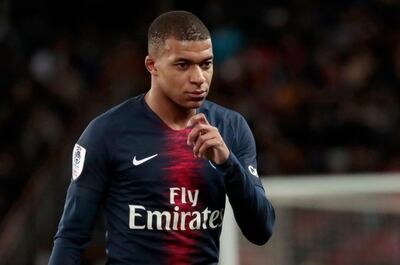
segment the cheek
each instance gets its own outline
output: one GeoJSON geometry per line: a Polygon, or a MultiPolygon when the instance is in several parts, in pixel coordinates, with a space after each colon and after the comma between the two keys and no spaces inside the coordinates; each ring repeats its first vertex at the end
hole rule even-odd
{"type": "Polygon", "coordinates": [[[187,78],[185,74],[186,73],[180,72],[173,72],[175,73],[171,73],[170,78],[170,83],[175,85],[176,90],[177,89],[180,88],[185,85],[187,78]]]}
{"type": "Polygon", "coordinates": [[[173,71],[164,71],[162,75],[162,82],[164,85],[171,86],[175,86],[180,82],[181,76],[180,74],[173,71]]]}
{"type": "Polygon", "coordinates": [[[213,67],[211,67],[211,68],[206,71],[205,70],[205,74],[209,79],[210,81],[213,75],[213,67]]]}
{"type": "Polygon", "coordinates": [[[205,73],[205,77],[207,81],[208,84],[211,84],[213,73],[213,71],[210,71],[205,73]]]}
{"type": "Polygon", "coordinates": [[[184,78],[185,78],[183,73],[169,73],[169,75],[164,76],[162,83],[162,85],[164,92],[175,98],[177,97],[181,97],[182,92],[185,88],[186,83],[184,78]]]}

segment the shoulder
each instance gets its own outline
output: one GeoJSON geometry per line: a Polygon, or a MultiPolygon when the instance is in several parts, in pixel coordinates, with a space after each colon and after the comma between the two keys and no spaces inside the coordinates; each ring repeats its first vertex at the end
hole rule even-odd
{"type": "Polygon", "coordinates": [[[143,95],[141,95],[129,99],[111,108],[92,119],[88,126],[94,126],[102,129],[113,130],[123,127],[123,125],[127,123],[128,120],[134,120],[133,118],[140,110],[140,102],[143,95]]]}
{"type": "Polygon", "coordinates": [[[211,101],[205,101],[200,111],[205,114],[207,118],[211,125],[217,127],[221,135],[224,139],[226,144],[233,150],[237,150],[239,143],[244,143],[243,138],[247,138],[251,139],[252,134],[248,125],[244,117],[238,112],[225,107],[219,105],[211,101]]]}
{"type": "Polygon", "coordinates": [[[82,136],[86,135],[92,137],[99,138],[103,138],[103,136],[115,135],[124,128],[128,122],[135,120],[134,117],[140,110],[140,102],[142,95],[135,97],[131,98],[113,107],[97,116],[90,121],[83,133],[82,136]]]}
{"type": "Polygon", "coordinates": [[[226,144],[239,159],[241,161],[244,159],[249,159],[255,163],[255,152],[256,154],[255,140],[251,130],[247,122],[243,116],[238,112],[219,105],[210,101],[208,101],[203,104],[204,108],[199,111],[204,113],[209,121],[213,126],[217,127],[226,144]]]}
{"type": "Polygon", "coordinates": [[[238,112],[228,108],[222,106],[214,102],[207,100],[206,100],[200,110],[202,112],[206,115],[209,121],[216,126],[223,124],[228,125],[228,124],[234,128],[237,128],[237,126],[241,126],[244,123],[246,123],[245,118],[238,112]]]}

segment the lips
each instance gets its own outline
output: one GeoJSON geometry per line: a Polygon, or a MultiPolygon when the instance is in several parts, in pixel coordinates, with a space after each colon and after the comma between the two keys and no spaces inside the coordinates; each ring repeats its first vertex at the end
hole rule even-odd
{"type": "Polygon", "coordinates": [[[207,95],[207,91],[200,90],[202,91],[195,91],[187,92],[188,97],[192,100],[197,101],[199,101],[204,100],[207,95]]]}

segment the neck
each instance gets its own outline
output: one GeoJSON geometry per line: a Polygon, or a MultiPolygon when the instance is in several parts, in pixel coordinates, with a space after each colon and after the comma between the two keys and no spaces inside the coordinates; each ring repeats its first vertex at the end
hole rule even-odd
{"type": "Polygon", "coordinates": [[[180,106],[164,95],[157,93],[155,89],[150,89],[145,96],[145,101],[153,112],[155,112],[160,119],[169,127],[172,129],[177,130],[185,129],[188,121],[196,113],[196,109],[190,109],[184,108],[180,106]]]}

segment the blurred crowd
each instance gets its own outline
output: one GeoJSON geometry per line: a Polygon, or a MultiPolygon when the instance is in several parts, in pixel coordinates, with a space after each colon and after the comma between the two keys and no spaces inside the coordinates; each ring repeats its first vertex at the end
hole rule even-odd
{"type": "Polygon", "coordinates": [[[241,30],[235,26],[226,26],[215,31],[216,48],[224,49],[230,43],[240,43],[242,48],[225,56],[218,65],[214,86],[217,100],[236,109],[245,115],[252,126],[258,146],[259,170],[264,174],[299,174],[386,171],[398,170],[400,165],[399,104],[400,56],[399,5],[388,1],[340,1],[328,4],[322,1],[292,1],[288,5],[266,7],[261,15],[249,19],[254,30],[241,30]]]}
{"type": "Polygon", "coordinates": [[[87,116],[94,117],[109,107],[149,89],[150,78],[144,67],[148,23],[158,14],[168,9],[185,9],[195,12],[207,25],[211,31],[215,56],[214,77],[209,99],[244,114],[253,131],[257,144],[260,175],[271,175],[400,171],[400,116],[399,103],[400,57],[399,4],[395,0],[335,1],[270,1],[246,6],[225,1],[204,1],[200,4],[175,1],[155,1],[146,3],[139,9],[136,4],[118,5],[103,1],[31,1],[2,1],[0,5],[0,183],[0,217],[4,214],[11,201],[15,200],[28,178],[45,163],[54,150],[62,147],[62,142],[68,132],[87,116]]]}

